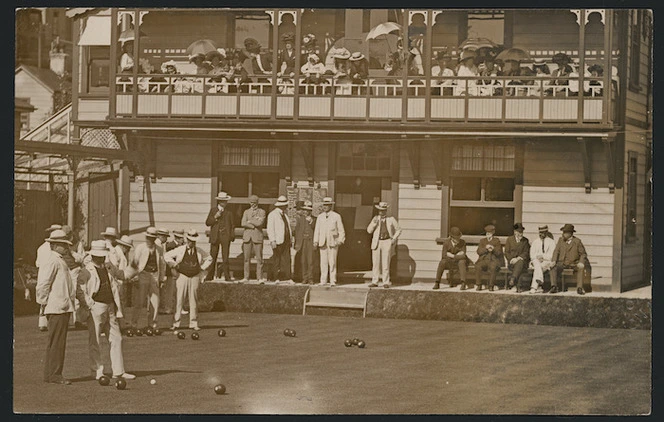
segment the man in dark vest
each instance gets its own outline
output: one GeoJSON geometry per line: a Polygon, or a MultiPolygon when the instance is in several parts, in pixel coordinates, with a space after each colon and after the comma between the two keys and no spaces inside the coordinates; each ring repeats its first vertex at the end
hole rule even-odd
{"type": "Polygon", "coordinates": [[[212,270],[208,273],[205,280],[208,281],[212,280],[215,275],[216,262],[219,250],[221,248],[223,275],[221,281],[232,281],[229,266],[229,254],[230,244],[234,238],[234,225],[232,213],[227,208],[228,201],[232,198],[225,192],[220,192],[216,198],[218,204],[211,209],[206,220],[206,224],[210,229],[210,254],[213,264],[212,270]]]}
{"type": "Polygon", "coordinates": [[[312,216],[313,205],[311,201],[305,201],[301,208],[302,212],[297,215],[294,237],[295,237],[296,263],[300,264],[303,284],[314,284],[314,261],[313,238],[316,221],[312,216]]]}
{"type": "Polygon", "coordinates": [[[479,257],[475,265],[476,281],[476,290],[482,290],[482,272],[489,272],[489,290],[492,291],[495,289],[495,282],[497,273],[504,262],[504,256],[502,246],[500,240],[494,236],[495,232],[495,226],[490,224],[484,227],[486,236],[480,240],[477,251],[479,257]]]}
{"type": "Polygon", "coordinates": [[[448,277],[448,283],[450,288],[454,287],[452,275],[452,270],[458,270],[460,279],[461,290],[466,290],[468,287],[466,280],[467,265],[471,262],[466,253],[466,242],[461,238],[462,234],[458,227],[452,227],[450,230],[450,236],[443,244],[442,258],[438,266],[436,277],[433,289],[439,289],[442,276],[445,269],[449,270],[448,277]]]}
{"type": "Polygon", "coordinates": [[[505,257],[508,263],[508,267],[511,271],[511,276],[510,276],[507,288],[511,289],[516,283],[517,293],[522,292],[519,282],[520,277],[524,269],[528,267],[530,251],[530,244],[528,239],[523,236],[524,228],[521,222],[514,225],[514,234],[507,238],[505,246],[505,257]]]}
{"type": "Polygon", "coordinates": [[[558,274],[562,273],[562,269],[573,269],[576,271],[577,283],[577,293],[584,296],[585,292],[583,287],[584,271],[587,254],[584,246],[580,239],[574,236],[575,230],[573,224],[566,224],[560,229],[563,233],[557,244],[553,254],[552,261],[556,264],[550,269],[551,283],[552,287],[549,293],[556,293],[558,290],[558,274]]]}

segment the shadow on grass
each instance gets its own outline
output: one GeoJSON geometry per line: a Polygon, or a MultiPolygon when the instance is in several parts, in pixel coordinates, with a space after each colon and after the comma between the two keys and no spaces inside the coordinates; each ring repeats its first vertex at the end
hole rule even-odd
{"type": "Polygon", "coordinates": [[[250,326],[251,325],[245,324],[240,324],[234,325],[226,324],[222,324],[220,325],[201,325],[200,328],[203,329],[216,329],[225,328],[223,329],[230,328],[246,328],[250,326]]]}
{"type": "MultiPolygon", "coordinates": [[[[200,374],[202,371],[194,371],[172,370],[169,369],[165,370],[158,370],[136,371],[131,371],[137,378],[153,376],[157,376],[175,373],[191,373],[200,374]]],[[[72,378],[68,379],[73,383],[83,382],[90,381],[94,381],[96,380],[94,375],[84,376],[85,377],[72,378]]],[[[110,378],[111,378],[111,374],[104,374],[110,378]]],[[[111,384],[114,382],[111,380],[111,384]]]]}

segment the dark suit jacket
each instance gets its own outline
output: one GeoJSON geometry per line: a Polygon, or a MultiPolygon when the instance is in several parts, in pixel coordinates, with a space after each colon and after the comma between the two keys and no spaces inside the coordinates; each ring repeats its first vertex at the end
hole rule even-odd
{"type": "Polygon", "coordinates": [[[278,60],[278,71],[282,70],[281,69],[282,63],[286,62],[286,68],[284,72],[285,75],[290,75],[291,72],[294,72],[295,67],[295,63],[296,55],[295,50],[293,50],[293,53],[290,57],[285,49],[279,53],[278,60]]]}
{"type": "Polygon", "coordinates": [[[312,215],[312,220],[309,224],[304,215],[297,215],[296,219],[296,223],[294,235],[295,239],[295,250],[297,251],[301,250],[304,239],[304,234],[309,233],[309,240],[313,245],[313,241],[316,219],[312,215]]]}
{"type": "Polygon", "coordinates": [[[365,59],[355,61],[349,61],[349,72],[348,72],[354,83],[364,83],[368,75],[368,61],[365,59]],[[359,78],[354,78],[354,74],[359,74],[359,78]]]}
{"type": "Polygon", "coordinates": [[[477,249],[478,257],[479,255],[478,261],[485,260],[498,260],[501,266],[505,265],[504,264],[504,258],[502,245],[499,239],[494,236],[490,242],[484,236],[480,241],[477,249]],[[490,252],[486,247],[490,244],[495,248],[490,252]]]}
{"type": "Polygon", "coordinates": [[[565,241],[562,237],[559,240],[553,254],[552,261],[556,263],[562,263],[565,265],[575,265],[580,262],[585,263],[587,258],[587,253],[580,239],[573,236],[569,245],[565,241]]]}
{"type": "Polygon", "coordinates": [[[165,245],[165,251],[169,251],[179,246],[175,241],[171,240],[172,241],[168,241],[165,245]]]}
{"type": "Polygon", "coordinates": [[[505,248],[505,257],[508,263],[512,259],[516,257],[520,257],[524,260],[524,264],[528,264],[529,260],[530,252],[530,244],[528,239],[523,236],[518,244],[514,235],[507,237],[505,248]]]}
{"type": "MultiPolygon", "coordinates": [[[[467,253],[465,240],[461,239],[457,243],[455,247],[450,238],[449,238],[444,241],[443,246],[442,255],[443,253],[443,259],[452,259],[447,256],[448,252],[457,255],[455,254],[461,251],[467,253]]],[[[470,259],[466,254],[465,257],[467,264],[473,263],[470,259]]],[[[456,256],[453,260],[459,260],[456,256]]]]}
{"type": "Polygon", "coordinates": [[[234,238],[234,228],[235,228],[231,212],[226,208],[219,219],[215,219],[215,215],[218,209],[216,205],[210,211],[206,220],[206,225],[210,227],[210,233],[209,235],[211,244],[218,244],[224,241],[232,241],[234,238]]]}
{"type": "Polygon", "coordinates": [[[267,53],[260,53],[259,55],[251,59],[253,72],[256,75],[260,75],[264,74],[263,71],[272,71],[272,56],[267,53]],[[263,69],[262,71],[258,64],[257,61],[259,59],[263,69]]]}

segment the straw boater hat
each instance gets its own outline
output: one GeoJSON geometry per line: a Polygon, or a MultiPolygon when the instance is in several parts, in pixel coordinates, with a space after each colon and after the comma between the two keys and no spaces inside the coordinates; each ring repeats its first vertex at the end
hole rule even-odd
{"type": "Polygon", "coordinates": [[[62,226],[58,224],[53,224],[45,230],[48,234],[49,233],[55,230],[59,230],[62,229],[62,226]]]}
{"type": "Polygon", "coordinates": [[[173,236],[176,237],[182,238],[186,235],[184,235],[184,230],[182,229],[176,229],[178,230],[173,230],[173,236]]]}
{"type": "Polygon", "coordinates": [[[105,241],[101,240],[95,240],[91,242],[91,248],[89,254],[94,257],[106,257],[108,254],[108,248],[105,241]]]}
{"type": "Polygon", "coordinates": [[[360,52],[354,52],[351,56],[349,60],[352,61],[359,61],[364,59],[366,57],[360,52]]]}
{"type": "Polygon", "coordinates": [[[387,202],[379,202],[379,203],[375,205],[375,208],[379,210],[387,210],[387,209],[389,206],[387,202]]]}
{"type": "Polygon", "coordinates": [[[458,227],[452,227],[450,230],[450,237],[451,237],[458,240],[459,239],[461,238],[462,234],[462,233],[458,227]]]}
{"type": "Polygon", "coordinates": [[[158,234],[157,229],[154,227],[148,227],[145,234],[147,238],[148,237],[156,238],[158,234]]]}
{"type": "Polygon", "coordinates": [[[485,232],[495,232],[495,226],[491,224],[488,225],[484,227],[484,229],[485,232]]]}
{"type": "Polygon", "coordinates": [[[198,240],[199,236],[198,232],[194,229],[189,229],[191,230],[188,230],[185,237],[188,240],[195,242],[198,240]]]}
{"type": "Polygon", "coordinates": [[[545,232],[544,233],[549,231],[548,225],[541,225],[543,226],[538,226],[538,231],[541,233],[545,232]]]}
{"type": "Polygon", "coordinates": [[[227,194],[227,193],[222,191],[221,193],[220,191],[216,198],[219,201],[229,201],[232,197],[227,194]]]}
{"type": "Polygon", "coordinates": [[[287,206],[288,205],[288,201],[286,197],[283,195],[282,195],[278,197],[277,202],[274,203],[275,207],[287,206]]]}
{"type": "Polygon", "coordinates": [[[50,233],[49,238],[45,239],[46,242],[53,243],[64,243],[68,245],[72,246],[72,242],[68,240],[68,236],[67,235],[64,231],[60,229],[55,229],[57,230],[54,230],[50,233]]]}
{"type": "Polygon", "coordinates": [[[323,205],[333,205],[335,203],[332,199],[331,197],[324,197],[323,200],[323,205]]]}
{"type": "Polygon", "coordinates": [[[574,225],[570,224],[566,224],[560,229],[563,233],[568,232],[572,232],[570,233],[576,232],[574,225]]]}
{"type": "Polygon", "coordinates": [[[116,228],[112,227],[106,227],[105,231],[101,233],[101,236],[108,236],[113,237],[117,239],[119,236],[116,228]]]}
{"type": "Polygon", "coordinates": [[[514,224],[513,229],[522,233],[523,233],[525,229],[521,222],[514,224]]]}
{"type": "Polygon", "coordinates": [[[128,235],[124,235],[119,239],[118,238],[117,243],[131,248],[133,245],[133,241],[128,235]]]}
{"type": "Polygon", "coordinates": [[[342,60],[346,60],[350,58],[351,54],[349,50],[345,48],[341,48],[335,53],[333,57],[336,59],[342,60]]]}
{"type": "Polygon", "coordinates": [[[164,228],[160,228],[157,230],[157,234],[160,235],[168,236],[170,235],[170,231],[168,229],[164,228]]]}
{"type": "Polygon", "coordinates": [[[313,210],[313,205],[311,201],[306,200],[301,208],[301,209],[306,210],[313,210]]]}

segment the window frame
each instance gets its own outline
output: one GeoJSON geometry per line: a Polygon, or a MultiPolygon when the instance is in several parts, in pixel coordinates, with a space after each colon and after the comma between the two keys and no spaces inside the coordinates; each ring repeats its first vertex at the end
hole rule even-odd
{"type": "Polygon", "coordinates": [[[627,171],[626,209],[625,240],[626,243],[635,243],[638,239],[637,233],[638,187],[638,155],[636,151],[628,150],[627,171]]]}
{"type": "Polygon", "coordinates": [[[84,85],[82,83],[83,93],[91,95],[102,95],[106,96],[110,95],[110,74],[111,66],[113,66],[112,60],[110,57],[110,46],[87,46],[83,47],[85,60],[84,85]],[[108,76],[109,74],[108,86],[95,87],[91,86],[91,73],[93,61],[108,61],[108,76]],[[97,56],[92,54],[92,49],[103,49],[105,48],[109,49],[106,55],[101,53],[97,56]]]}
{"type": "Polygon", "coordinates": [[[639,92],[642,90],[641,86],[640,69],[641,65],[640,61],[641,57],[641,44],[643,21],[643,10],[632,10],[631,12],[629,26],[630,45],[629,68],[629,89],[634,92],[639,92]]]}

